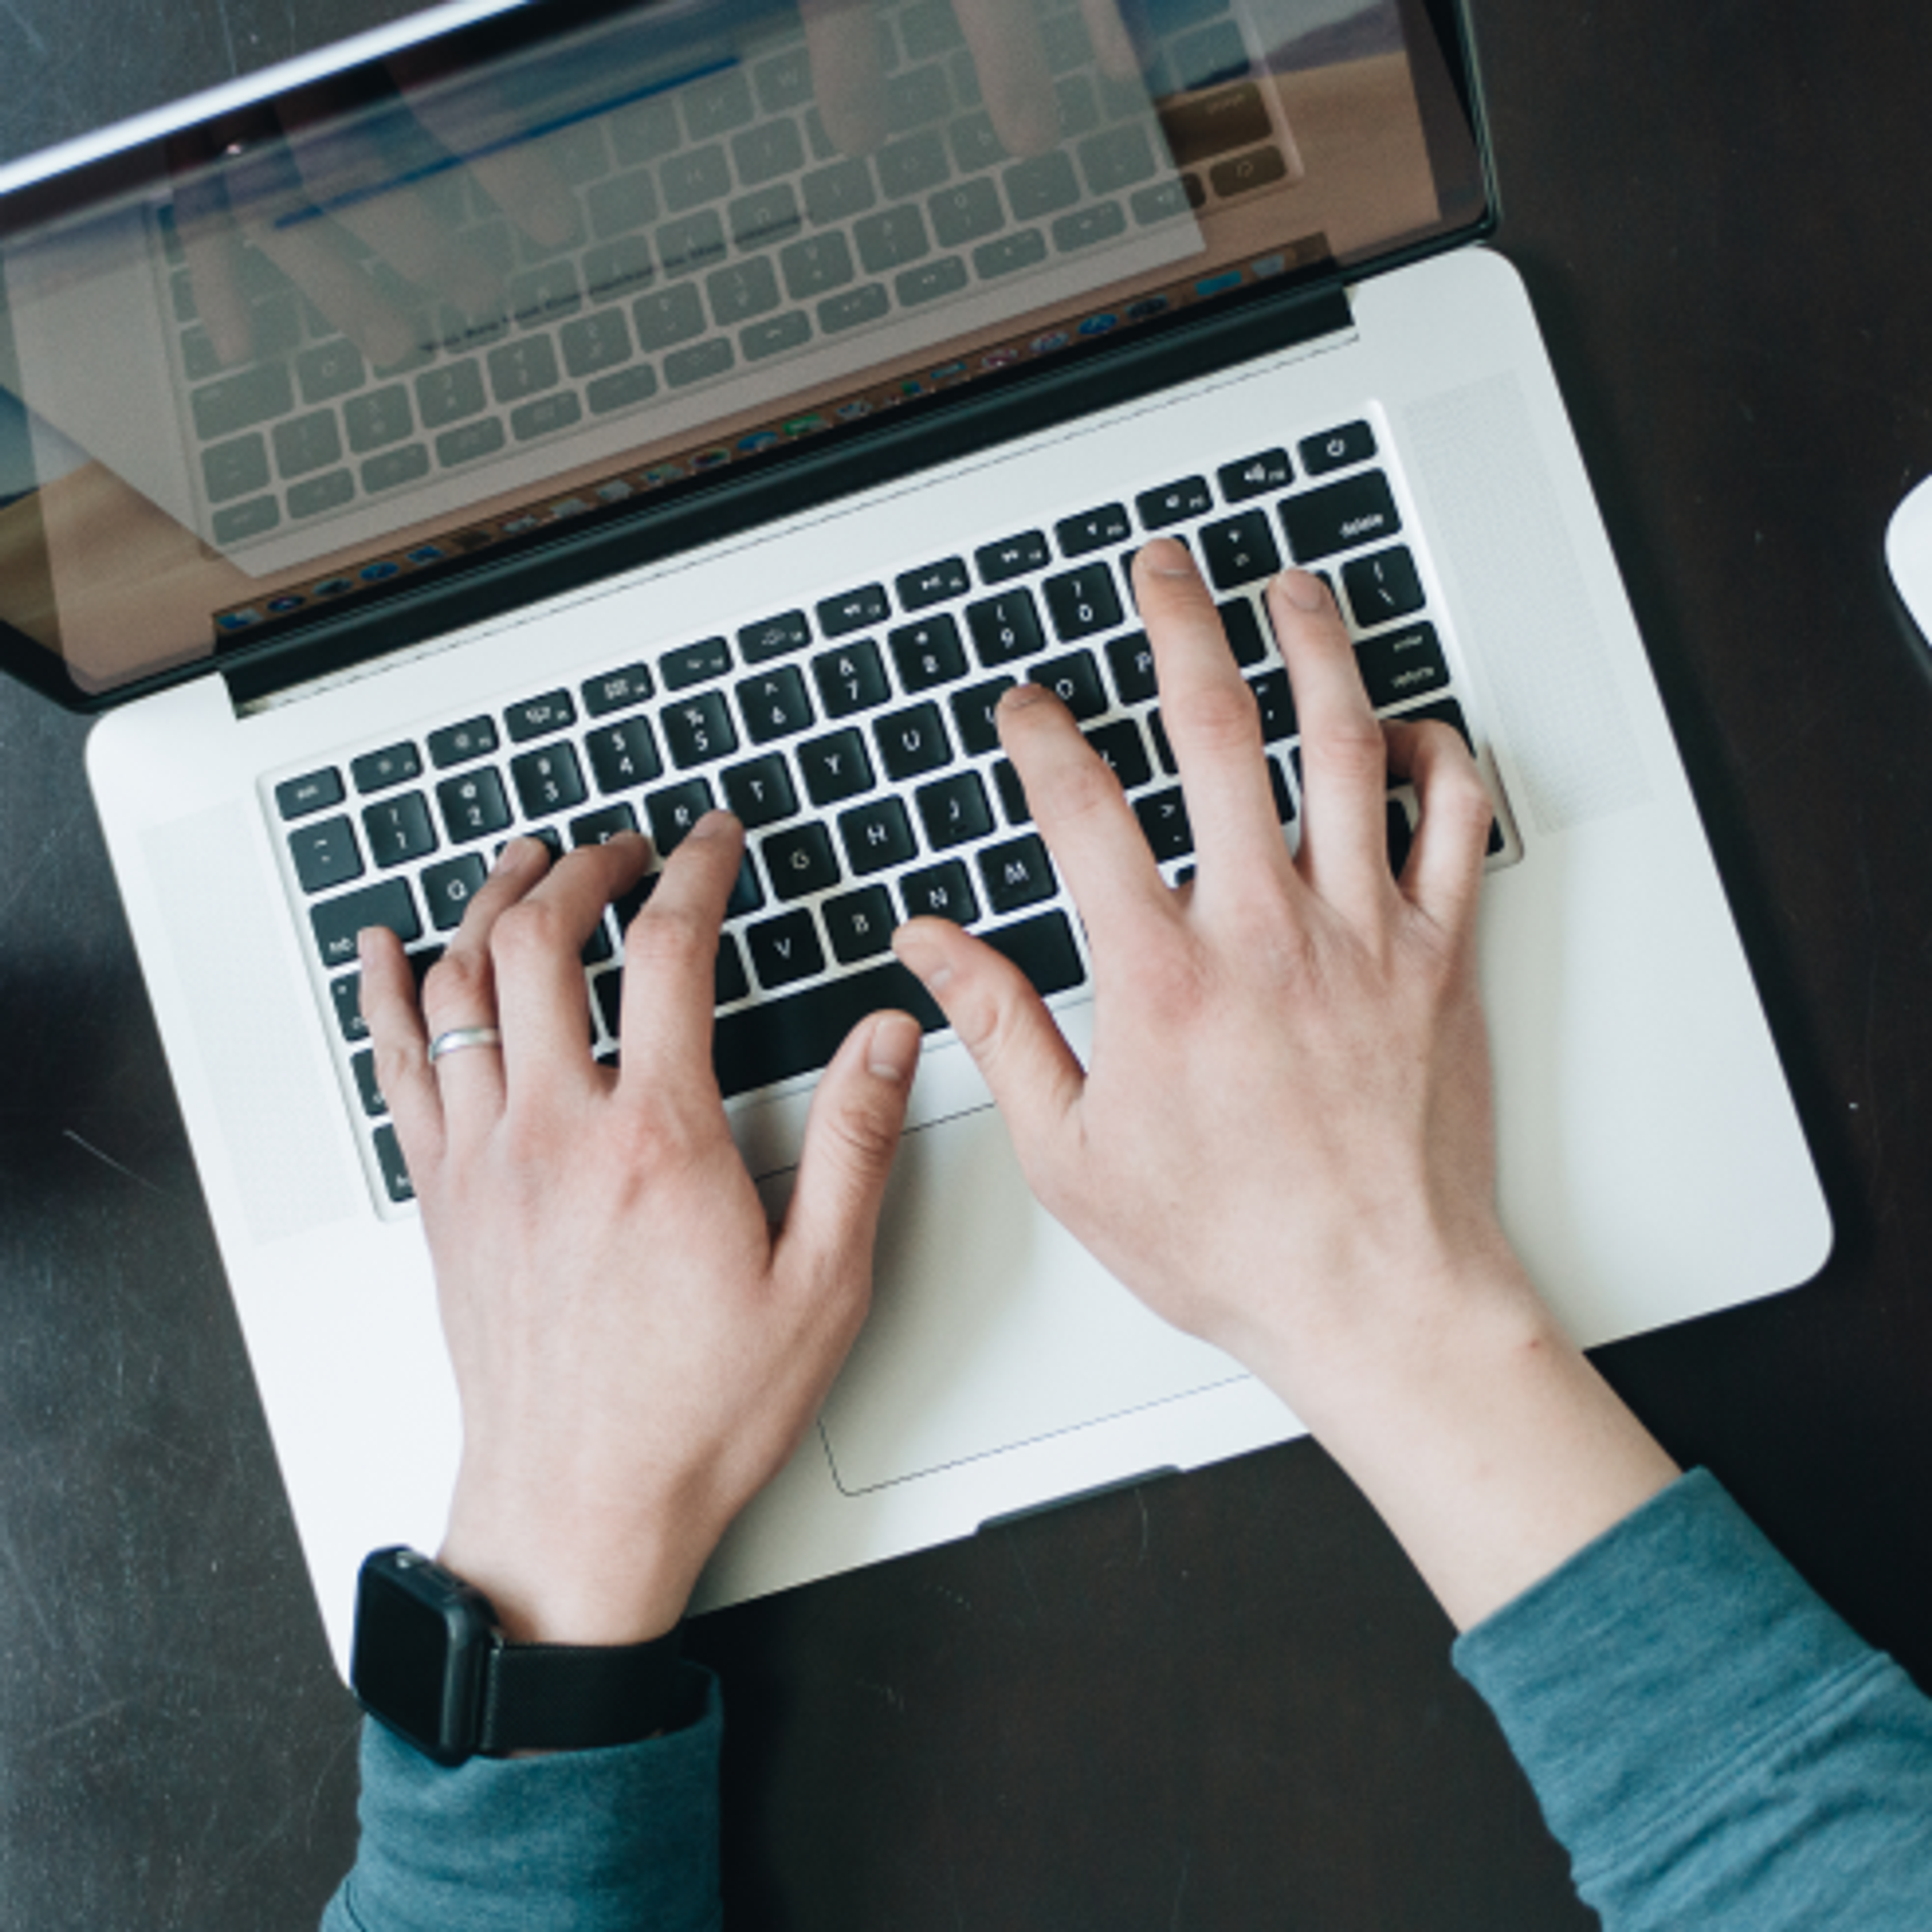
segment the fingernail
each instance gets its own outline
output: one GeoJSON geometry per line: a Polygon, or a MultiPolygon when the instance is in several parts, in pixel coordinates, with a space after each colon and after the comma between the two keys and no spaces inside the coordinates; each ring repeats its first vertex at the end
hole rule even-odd
{"type": "Polygon", "coordinates": [[[905,1013],[889,1012],[880,1016],[874,1025],[867,1049],[868,1070],[874,1076],[902,1086],[910,1084],[916,1068],[922,1034],[918,1024],[905,1013]]]}
{"type": "Polygon", "coordinates": [[[536,841],[520,836],[510,840],[497,856],[492,870],[497,874],[507,874],[526,862],[526,848],[536,844],[536,841]]]}
{"type": "Polygon", "coordinates": [[[924,938],[910,926],[901,928],[892,934],[892,950],[901,963],[918,977],[928,990],[936,995],[946,986],[952,976],[952,969],[940,958],[933,956],[924,938]]]}
{"type": "Polygon", "coordinates": [[[1318,612],[1324,608],[1326,594],[1319,579],[1310,572],[1297,570],[1283,572],[1277,580],[1287,600],[1298,608],[1311,613],[1318,612]]]}
{"type": "Polygon", "coordinates": [[[1175,539],[1162,538],[1150,540],[1141,553],[1151,572],[1167,578],[1184,578],[1194,574],[1191,556],[1185,547],[1175,539]]]}
{"type": "Polygon", "coordinates": [[[1022,683],[1010,688],[1001,696],[995,709],[1016,712],[1045,701],[1048,694],[1043,688],[1031,683],[1022,683]]]}

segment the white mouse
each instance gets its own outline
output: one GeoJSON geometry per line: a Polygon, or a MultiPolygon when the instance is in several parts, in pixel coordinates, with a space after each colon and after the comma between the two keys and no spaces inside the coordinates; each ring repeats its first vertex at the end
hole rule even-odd
{"type": "Polygon", "coordinates": [[[1932,645],[1932,476],[1919,484],[1898,507],[1888,527],[1886,541],[1887,561],[1900,597],[1925,640],[1932,645]]]}

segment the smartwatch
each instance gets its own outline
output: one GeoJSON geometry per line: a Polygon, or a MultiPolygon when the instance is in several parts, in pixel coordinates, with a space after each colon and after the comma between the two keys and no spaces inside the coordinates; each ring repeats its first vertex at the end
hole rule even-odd
{"type": "Polygon", "coordinates": [[[360,1570],[350,1681],[364,1710],[436,1763],[454,1767],[474,1756],[532,1750],[582,1750],[638,1742],[682,1722],[686,1696],[680,1680],[680,1628],[646,1642],[613,1648],[512,1643],[503,1636],[485,1595],[428,1557],[403,1546],[373,1552],[360,1570]]]}

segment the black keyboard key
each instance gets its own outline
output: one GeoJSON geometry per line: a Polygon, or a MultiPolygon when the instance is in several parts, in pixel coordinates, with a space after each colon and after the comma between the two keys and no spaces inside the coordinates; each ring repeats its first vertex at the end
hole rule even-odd
{"type": "Polygon", "coordinates": [[[332,1000],[342,1037],[350,1043],[368,1038],[369,1028],[360,1007],[360,973],[350,973],[334,979],[330,984],[332,1000]]]}
{"type": "Polygon", "coordinates": [[[1294,560],[1303,565],[1397,533],[1402,526],[1386,478],[1380,472],[1370,472],[1318,490],[1287,497],[1279,506],[1280,516],[1294,560]]]}
{"type": "Polygon", "coordinates": [[[962,748],[968,756],[982,755],[1000,748],[995,712],[1004,693],[1014,687],[1015,680],[1000,677],[955,693],[949,701],[962,748]]]}
{"type": "Polygon", "coordinates": [[[1028,674],[1029,681],[1053,692],[1078,721],[1085,722],[1100,716],[1110,708],[1095,660],[1090,652],[1080,650],[1031,666],[1028,674]]]}
{"type": "Polygon", "coordinates": [[[1146,724],[1160,770],[1170,778],[1178,775],[1178,765],[1164,728],[1164,722],[1158,709],[1148,713],[1146,724]]]}
{"type": "Polygon", "coordinates": [[[971,587],[965,564],[962,558],[953,557],[901,574],[895,584],[902,608],[908,612],[916,611],[964,594],[971,587]]]}
{"type": "Polygon", "coordinates": [[[888,893],[882,886],[872,886],[826,899],[820,908],[834,956],[841,964],[850,965],[889,951],[891,934],[898,920],[888,893]]]}
{"type": "Polygon", "coordinates": [[[414,1190],[392,1126],[385,1124],[376,1129],[372,1138],[388,1199],[399,1205],[414,1199],[414,1190]]]}
{"type": "Polygon", "coordinates": [[[1433,626],[1423,622],[1367,639],[1356,647],[1356,658],[1372,706],[1379,709],[1441,688],[1448,682],[1448,668],[1433,626]]]}
{"type": "Polygon", "coordinates": [[[740,628],[736,635],[742,660],[748,665],[758,664],[804,647],[810,643],[812,634],[808,621],[802,610],[786,612],[740,628]]]}
{"type": "Polygon", "coordinates": [[[345,794],[340,772],[331,767],[284,781],[275,786],[274,793],[279,814],[284,821],[297,819],[340,802],[345,794]]]}
{"type": "Polygon", "coordinates": [[[764,894],[748,852],[743,856],[731,892],[728,898],[724,915],[728,920],[741,917],[759,909],[764,903],[764,894]]]}
{"type": "Polygon", "coordinates": [[[511,760],[511,776],[526,818],[541,818],[572,808],[584,801],[587,791],[574,748],[566,742],[525,753],[511,760]]]}
{"type": "Polygon", "coordinates": [[[1144,632],[1138,632],[1110,640],[1105,647],[1118,698],[1123,705],[1134,705],[1150,700],[1156,696],[1157,689],[1154,652],[1144,632]]]}
{"type": "Polygon", "coordinates": [[[574,704],[567,692],[560,689],[510,706],[504,714],[511,742],[525,742],[566,728],[576,721],[574,704]]]}
{"type": "Polygon", "coordinates": [[[986,669],[994,669],[1038,653],[1045,644],[1034,601],[1027,590],[1016,589],[968,606],[965,614],[979,661],[986,669]]]}
{"type": "Polygon", "coordinates": [[[422,927],[410,886],[405,879],[393,878],[374,884],[310,908],[310,917],[322,963],[328,968],[349,964],[357,959],[357,934],[365,927],[386,926],[406,944],[421,937],[422,927]]]}
{"type": "Polygon", "coordinates": [[[468,763],[496,751],[499,740],[493,720],[484,716],[430,733],[427,741],[431,763],[440,770],[468,763]]]}
{"type": "MultiPolygon", "coordinates": [[[[718,1018],[713,1032],[713,1060],[722,1093],[726,1098],[823,1069],[854,1025],[872,1013],[890,1007],[910,1011],[928,1033],[944,1027],[944,1016],[910,971],[893,961],[784,997],[760,1002],[718,1018]]],[[[807,921],[806,937],[811,937],[808,916],[801,912],[790,916],[807,921]]]]}
{"type": "Polygon", "coordinates": [[[1017,826],[1032,823],[1030,806],[1016,770],[1010,760],[1002,759],[993,768],[993,777],[1008,824],[1017,826]]]}
{"type": "Polygon", "coordinates": [[[982,837],[994,828],[982,783],[976,772],[967,770],[919,788],[914,798],[930,846],[940,850],[982,837]]]}
{"type": "Polygon", "coordinates": [[[753,925],[746,933],[753,968],[760,986],[770,992],[824,971],[825,960],[808,910],[801,908],[753,925]]]}
{"type": "Polygon", "coordinates": [[[1275,668],[1248,681],[1259,710],[1264,742],[1278,742],[1294,736],[1298,728],[1294,700],[1286,670],[1275,668]]]}
{"type": "Polygon", "coordinates": [[[652,840],[661,856],[668,858],[682,838],[716,803],[709,784],[701,778],[681,782],[649,795],[644,802],[652,840]]]}
{"type": "Polygon", "coordinates": [[[1136,508],[1144,530],[1152,532],[1206,513],[1214,507],[1212,496],[1204,478],[1194,476],[1141,494],[1136,499],[1136,508]]]}
{"type": "Polygon", "coordinates": [[[1357,626],[1367,630],[1413,614],[1426,602],[1412,554],[1406,546],[1397,545],[1345,565],[1341,575],[1357,626]]]}
{"type": "Polygon", "coordinates": [[[812,661],[813,677],[827,716],[836,718],[850,716],[886,702],[891,691],[878,646],[870,639],[862,639],[822,654],[812,661]]]}
{"type": "Polygon", "coordinates": [[[817,821],[810,821],[775,832],[762,842],[762,856],[776,895],[782,900],[794,899],[839,884],[842,874],[826,827],[817,821]]]}
{"type": "Polygon", "coordinates": [[[820,602],[816,608],[820,628],[828,638],[844,636],[883,622],[889,614],[890,608],[886,591],[877,584],[861,587],[820,602]]]}
{"type": "Polygon", "coordinates": [[[1118,503],[1106,505],[1062,520],[1055,525],[1054,535],[1063,556],[1070,560],[1126,540],[1132,531],[1126,508],[1118,503]]]}
{"type": "Polygon", "coordinates": [[[1255,604],[1246,598],[1237,598],[1220,603],[1217,610],[1235,662],[1244,670],[1261,662],[1267,655],[1268,644],[1255,604]]]}
{"type": "Polygon", "coordinates": [[[639,715],[615,724],[595,728],[589,732],[584,742],[600,792],[607,795],[628,790],[652,781],[662,774],[662,761],[648,719],[639,715]]]}
{"type": "Polygon", "coordinates": [[[1121,621],[1122,610],[1110,566],[1103,562],[1047,579],[1042,587],[1056,633],[1061,642],[1072,642],[1112,628],[1121,621]]]}
{"type": "Polygon", "coordinates": [[[737,748],[738,740],[722,693],[714,690],[700,692],[664,708],[659,718],[674,765],[685,770],[728,755],[737,748]]]}
{"type": "Polygon", "coordinates": [[[1365,422],[1356,422],[1304,440],[1299,446],[1304,468],[1312,478],[1372,459],[1377,454],[1377,443],[1371,426],[1365,422]]]}
{"type": "Polygon", "coordinates": [[[1150,795],[1135,802],[1134,808],[1144,832],[1157,861],[1163,862],[1192,855],[1194,848],[1185,802],[1180,788],[1174,787],[1150,795]]]}
{"type": "Polygon", "coordinates": [[[441,782],[436,788],[436,799],[450,843],[460,844],[501,831],[508,826],[512,818],[499,773],[493,768],[486,768],[441,782]]]}
{"type": "Polygon", "coordinates": [[[755,743],[767,743],[808,728],[817,720],[800,670],[787,664],[740,682],[736,687],[737,700],[750,738],[755,743]]]}
{"type": "Polygon", "coordinates": [[[951,681],[966,673],[967,662],[956,624],[951,615],[942,614],[917,623],[895,629],[888,634],[888,641],[902,687],[910,694],[951,681]]]}
{"type": "Polygon", "coordinates": [[[974,562],[982,583],[991,586],[1045,567],[1052,560],[1046,538],[1040,532],[1028,532],[982,547],[975,552],[974,562]]]}
{"type": "Polygon", "coordinates": [[[1222,466],[1216,473],[1222,498],[1231,505],[1285,488],[1292,482],[1294,473],[1292,462],[1286,450],[1276,447],[1222,466]]]}
{"type": "Polygon", "coordinates": [[[482,858],[473,854],[464,854],[425,868],[422,876],[422,886],[433,926],[439,931],[447,932],[459,926],[471,898],[482,885],[487,873],[482,858]]]}
{"type": "Polygon", "coordinates": [[[862,876],[901,864],[916,854],[917,847],[903,803],[897,797],[888,795],[852,808],[839,815],[838,829],[853,872],[862,876]]]}
{"type": "Polygon", "coordinates": [[[289,836],[290,848],[298,879],[305,892],[314,893],[323,891],[360,876],[364,869],[352,826],[347,818],[339,816],[304,827],[289,836]]]}
{"type": "Polygon", "coordinates": [[[658,664],[666,688],[674,692],[686,690],[719,678],[731,670],[732,659],[729,644],[721,636],[685,646],[662,654],[658,664]]]}
{"type": "Polygon", "coordinates": [[[572,820],[568,829],[572,848],[606,843],[622,833],[638,832],[638,826],[636,816],[629,806],[620,803],[601,808],[572,820]]]}
{"type": "Polygon", "coordinates": [[[793,815],[797,809],[796,797],[784,761],[779,755],[768,755],[727,769],[721,776],[728,806],[748,830],[760,828],[793,815]]]}
{"type": "Polygon", "coordinates": [[[436,848],[437,841],[424,798],[418,793],[408,793],[366,806],[362,813],[364,833],[377,864],[387,868],[422,856],[436,848]]]}
{"type": "Polygon", "coordinates": [[[741,948],[735,938],[728,932],[722,932],[714,968],[714,1000],[718,1006],[728,1005],[748,997],[752,989],[741,948]]]}
{"type": "Polygon", "coordinates": [[[1211,584],[1219,591],[1234,590],[1273,575],[1282,567],[1280,554],[1264,512],[1256,511],[1204,526],[1199,533],[1202,551],[1211,584]]]}
{"type": "Polygon", "coordinates": [[[795,755],[812,802],[821,808],[855,796],[872,788],[874,778],[864,740],[856,729],[847,728],[808,742],[797,748],[795,755]]]}
{"type": "Polygon", "coordinates": [[[890,778],[902,782],[940,769],[952,759],[952,749],[938,706],[926,702],[877,720],[872,728],[881,760],[890,778]]]}
{"type": "Polygon", "coordinates": [[[404,742],[365,754],[352,760],[350,772],[358,792],[365,794],[381,790],[419,776],[422,770],[422,760],[413,743],[404,742]]]}
{"type": "Polygon", "coordinates": [[[1268,760],[1269,773],[1279,822],[1285,827],[1292,823],[1296,815],[1296,808],[1282,766],[1278,760],[1271,758],[1268,760]]]}
{"type": "Polygon", "coordinates": [[[642,663],[634,663],[588,680],[581,688],[586,712],[594,718],[638,706],[653,695],[654,685],[649,668],[642,663]]]}
{"type": "Polygon", "coordinates": [[[950,860],[904,874],[897,883],[908,918],[931,916],[951,920],[962,926],[970,926],[979,916],[979,908],[965,866],[958,860],[950,860]]]}
{"type": "Polygon", "coordinates": [[[1154,774],[1138,724],[1130,718],[1097,727],[1085,734],[1088,742],[1113,772],[1125,790],[1131,791],[1150,782],[1154,774]]]}
{"type": "Polygon", "coordinates": [[[980,851],[976,860],[989,907],[995,915],[1004,915],[1052,897],[1057,889],[1057,881],[1045,847],[1036,836],[1028,835],[980,851]]]}

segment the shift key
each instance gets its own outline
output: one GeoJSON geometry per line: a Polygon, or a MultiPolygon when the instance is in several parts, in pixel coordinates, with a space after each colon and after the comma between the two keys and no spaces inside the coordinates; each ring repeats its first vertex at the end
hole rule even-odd
{"type": "Polygon", "coordinates": [[[1252,82],[1245,82],[1203,95],[1188,95],[1160,110],[1160,118],[1175,166],[1185,169],[1204,160],[1270,139],[1273,133],[1267,106],[1259,90],[1252,82]]]}
{"type": "Polygon", "coordinates": [[[391,878],[310,908],[311,922],[323,964],[331,969],[354,962],[357,956],[357,935],[364,927],[386,926],[406,944],[420,937],[422,928],[411,890],[405,879],[391,878]]]}

